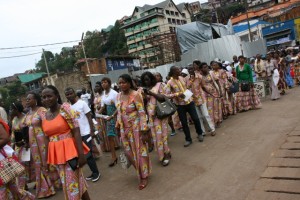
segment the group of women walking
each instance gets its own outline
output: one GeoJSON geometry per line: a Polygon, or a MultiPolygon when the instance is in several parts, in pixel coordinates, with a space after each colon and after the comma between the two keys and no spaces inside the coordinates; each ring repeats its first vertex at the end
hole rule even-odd
{"type": "MultiPolygon", "coordinates": [[[[158,162],[163,166],[169,166],[172,157],[171,150],[168,144],[169,126],[172,130],[172,137],[176,134],[177,129],[181,129],[185,135],[184,147],[190,146],[193,142],[188,123],[194,124],[199,142],[203,142],[206,134],[216,135],[216,128],[220,127],[223,121],[231,115],[261,107],[261,103],[256,93],[253,82],[253,68],[247,64],[245,57],[239,56],[239,62],[230,72],[223,69],[221,63],[214,61],[208,64],[197,60],[187,67],[188,74],[182,75],[182,69],[176,66],[171,67],[165,83],[160,73],[143,72],[140,82],[134,82],[129,74],[123,74],[118,79],[118,91],[111,88],[112,83],[109,78],[104,78],[95,84],[94,110],[97,123],[94,129],[100,133],[102,151],[111,151],[111,160],[107,166],[114,167],[118,162],[117,149],[121,148],[124,152],[127,162],[135,168],[138,179],[138,188],[142,191],[147,185],[149,176],[152,170],[149,154],[153,148],[157,153],[158,162]],[[159,118],[157,114],[158,105],[168,100],[177,107],[176,113],[159,118]]],[[[82,172],[82,167],[86,162],[86,158],[90,150],[82,141],[77,120],[78,113],[71,109],[70,103],[62,103],[58,90],[53,86],[46,86],[40,95],[28,92],[25,109],[19,101],[11,104],[10,112],[12,121],[10,132],[5,122],[0,121],[0,161],[3,157],[3,150],[11,156],[15,155],[25,167],[25,173],[6,184],[0,186],[0,196],[4,199],[25,199],[44,198],[55,195],[57,189],[63,188],[65,200],[90,199],[87,188],[87,184],[82,172]],[[27,192],[27,185],[30,181],[35,183],[35,195],[27,192]],[[23,156],[30,150],[31,158],[26,160],[23,156]]],[[[268,57],[266,63],[267,68],[271,68],[271,75],[278,66],[271,66],[274,62],[268,57]]],[[[94,156],[98,157],[101,152],[93,151],[94,156]]],[[[276,85],[272,83],[271,87],[273,92],[276,85]]]]}

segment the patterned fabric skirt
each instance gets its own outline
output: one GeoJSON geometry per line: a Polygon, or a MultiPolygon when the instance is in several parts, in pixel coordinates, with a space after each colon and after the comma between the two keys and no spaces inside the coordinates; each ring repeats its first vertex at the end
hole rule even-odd
{"type": "Polygon", "coordinates": [[[150,128],[155,149],[157,151],[158,155],[159,161],[162,161],[165,155],[166,154],[170,153],[170,150],[168,144],[168,118],[162,120],[157,118],[151,117],[154,118],[153,122],[150,128]]]}
{"type": "Polygon", "coordinates": [[[5,185],[0,186],[0,199],[3,200],[34,200],[35,198],[35,196],[29,192],[23,189],[20,189],[17,185],[15,180],[12,181],[5,185]]]}
{"type": "Polygon", "coordinates": [[[81,169],[76,169],[74,172],[69,165],[70,164],[65,164],[63,165],[59,165],[57,166],[62,184],[65,200],[80,200],[82,196],[87,190],[87,184],[84,177],[81,169]]]}
{"type": "Polygon", "coordinates": [[[256,92],[252,87],[249,92],[244,92],[240,91],[236,93],[236,98],[237,110],[238,112],[245,111],[252,109],[253,109],[261,108],[261,103],[259,98],[256,92]]]}
{"type": "Polygon", "coordinates": [[[172,115],[172,119],[173,123],[175,129],[177,130],[181,128],[182,128],[182,127],[179,117],[178,112],[174,112],[176,113],[172,115]]]}
{"type": "Polygon", "coordinates": [[[207,99],[207,106],[208,112],[210,116],[212,121],[213,121],[216,126],[217,123],[221,123],[223,119],[222,104],[221,99],[219,98],[215,98],[207,94],[206,101],[207,99]]]}
{"type": "MultiPolygon", "coordinates": [[[[109,141],[107,133],[107,126],[105,120],[98,118],[97,119],[98,125],[98,129],[97,129],[99,132],[101,143],[101,148],[103,152],[109,152],[110,150],[109,141]]],[[[120,143],[119,139],[116,135],[115,140],[115,147],[118,148],[120,143]]],[[[96,157],[100,157],[101,153],[100,151],[99,154],[97,153],[96,157]]]]}
{"type": "Polygon", "coordinates": [[[50,173],[49,173],[44,169],[43,168],[43,162],[47,163],[45,152],[46,151],[42,152],[42,156],[40,150],[45,149],[44,138],[45,137],[43,133],[38,134],[34,136],[31,131],[29,136],[30,140],[30,144],[31,156],[33,160],[33,166],[35,170],[36,184],[36,197],[38,198],[42,198],[51,196],[55,194],[54,186],[53,185],[50,178],[50,173]]]}
{"type": "Polygon", "coordinates": [[[24,164],[25,169],[25,173],[16,178],[18,187],[23,190],[25,190],[27,186],[27,182],[28,183],[35,181],[35,172],[33,162],[31,158],[31,161],[26,162],[22,161],[22,152],[25,151],[25,147],[17,147],[16,145],[15,150],[15,154],[18,158],[18,159],[23,166],[24,164]]]}

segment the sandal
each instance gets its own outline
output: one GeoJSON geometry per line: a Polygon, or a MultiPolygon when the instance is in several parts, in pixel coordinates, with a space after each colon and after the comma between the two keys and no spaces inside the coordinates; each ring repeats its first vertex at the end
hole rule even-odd
{"type": "Polygon", "coordinates": [[[141,181],[139,185],[139,190],[143,190],[147,185],[148,183],[148,179],[146,178],[142,179],[141,180],[141,181]]]}

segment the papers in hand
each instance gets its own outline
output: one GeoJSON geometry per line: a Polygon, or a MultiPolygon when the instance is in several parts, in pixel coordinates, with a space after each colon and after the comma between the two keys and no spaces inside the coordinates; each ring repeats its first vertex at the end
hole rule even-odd
{"type": "Polygon", "coordinates": [[[24,149],[23,149],[21,157],[21,160],[25,162],[30,161],[30,147],[28,150],[24,149]]]}
{"type": "Polygon", "coordinates": [[[183,93],[185,96],[184,101],[188,101],[193,95],[193,94],[190,90],[186,89],[188,90],[184,90],[186,91],[183,93]]]}
{"type": "Polygon", "coordinates": [[[96,114],[96,117],[103,119],[108,119],[110,117],[108,115],[96,114]]]}

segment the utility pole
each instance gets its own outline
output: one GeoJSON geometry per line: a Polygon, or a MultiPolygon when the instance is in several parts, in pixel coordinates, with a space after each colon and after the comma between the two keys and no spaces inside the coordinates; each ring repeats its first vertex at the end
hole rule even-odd
{"type": "Polygon", "coordinates": [[[49,81],[49,83],[53,84],[52,83],[52,82],[50,78],[50,75],[47,62],[44,49],[42,49],[43,52],[43,56],[46,68],[49,81]]]}
{"type": "Polygon", "coordinates": [[[252,36],[250,24],[248,14],[248,5],[247,0],[245,0],[245,4],[246,14],[247,21],[249,34],[249,41],[252,42],[252,36]]]}
{"type": "Polygon", "coordinates": [[[90,75],[90,70],[86,55],[85,50],[83,38],[84,38],[84,33],[82,33],[81,42],[82,47],[84,55],[87,68],[88,74],[89,77],[90,75]]]}

